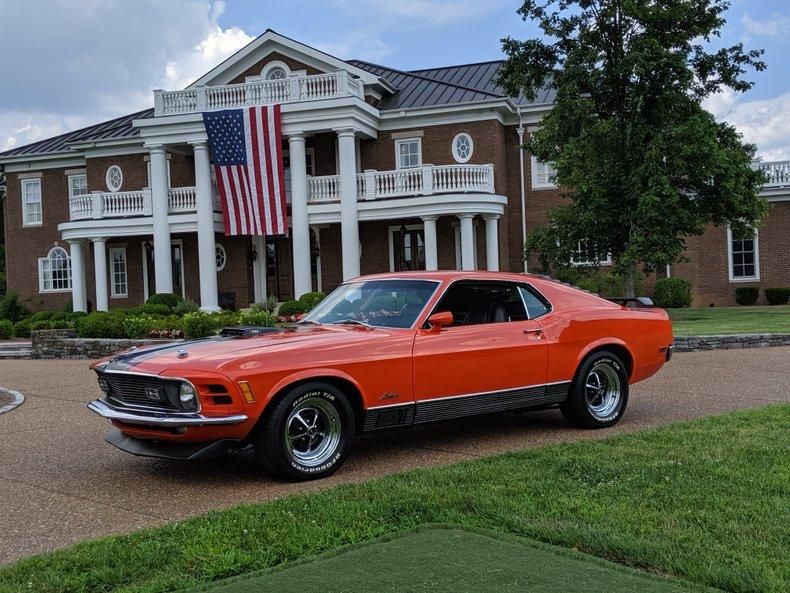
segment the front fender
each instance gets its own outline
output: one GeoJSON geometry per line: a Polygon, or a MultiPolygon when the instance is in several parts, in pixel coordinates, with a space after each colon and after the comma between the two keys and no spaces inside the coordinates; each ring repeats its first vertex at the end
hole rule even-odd
{"type": "Polygon", "coordinates": [[[366,401],[365,392],[357,380],[350,375],[340,370],[333,368],[312,368],[293,373],[282,378],[270,388],[265,398],[265,403],[264,407],[268,405],[274,396],[281,391],[293,384],[310,380],[320,380],[329,377],[340,379],[350,383],[355,387],[362,397],[362,402],[366,401]]]}

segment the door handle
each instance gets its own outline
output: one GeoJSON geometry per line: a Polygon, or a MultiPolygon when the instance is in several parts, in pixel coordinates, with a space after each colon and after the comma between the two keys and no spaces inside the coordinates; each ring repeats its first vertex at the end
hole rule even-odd
{"type": "Polygon", "coordinates": [[[529,335],[533,335],[537,338],[541,338],[543,334],[543,332],[542,328],[525,328],[522,333],[529,335]]]}

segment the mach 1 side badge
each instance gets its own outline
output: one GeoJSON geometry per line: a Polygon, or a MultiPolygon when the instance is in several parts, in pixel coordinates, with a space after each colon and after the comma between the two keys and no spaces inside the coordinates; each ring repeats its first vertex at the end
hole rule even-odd
{"type": "Polygon", "coordinates": [[[380,398],[380,400],[395,400],[399,398],[399,393],[395,392],[384,392],[380,398]]]}

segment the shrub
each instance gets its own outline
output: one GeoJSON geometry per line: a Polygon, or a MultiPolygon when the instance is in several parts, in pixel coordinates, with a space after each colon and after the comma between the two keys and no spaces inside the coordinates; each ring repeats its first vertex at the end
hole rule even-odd
{"type": "Polygon", "coordinates": [[[0,320],[0,339],[6,340],[12,338],[14,325],[11,320],[3,319],[5,320],[0,320]]]}
{"type": "Polygon", "coordinates": [[[216,333],[220,326],[219,319],[220,315],[213,315],[201,312],[187,313],[183,319],[185,334],[187,338],[192,339],[207,337],[216,333]]]}
{"type": "Polygon", "coordinates": [[[30,322],[27,318],[14,324],[13,329],[14,336],[18,338],[29,338],[31,335],[31,331],[30,322]]]}
{"type": "Polygon", "coordinates": [[[254,303],[251,307],[252,310],[268,311],[268,312],[272,313],[276,310],[278,301],[275,295],[269,295],[265,301],[261,301],[254,303]]]}
{"type": "Polygon", "coordinates": [[[671,277],[660,279],[656,282],[653,299],[656,306],[664,308],[682,308],[690,306],[692,299],[691,293],[692,287],[690,281],[682,278],[671,277]]]}
{"type": "Polygon", "coordinates": [[[135,316],[169,316],[173,312],[170,307],[164,304],[152,303],[150,301],[129,311],[129,314],[135,316]]]}
{"type": "Polygon", "coordinates": [[[277,315],[281,317],[289,317],[304,313],[306,312],[304,308],[298,301],[294,300],[290,300],[282,303],[277,311],[277,315]]]}
{"type": "Polygon", "coordinates": [[[46,320],[50,320],[56,313],[52,311],[41,311],[31,315],[28,319],[32,322],[42,321],[46,320]]]}
{"type": "Polygon", "coordinates": [[[55,312],[49,317],[49,321],[56,322],[63,322],[61,321],[71,322],[75,320],[79,314],[77,313],[66,312],[60,311],[62,312],[55,312]]]}
{"type": "Polygon", "coordinates": [[[244,313],[240,315],[239,323],[244,326],[272,327],[275,325],[276,319],[273,314],[262,310],[255,310],[248,313],[244,313]]]}
{"type": "Polygon", "coordinates": [[[79,337],[90,338],[124,338],[123,316],[113,312],[100,312],[96,311],[82,317],[77,322],[77,329],[79,337]]]}
{"type": "Polygon", "coordinates": [[[174,307],[173,312],[177,315],[182,316],[188,313],[195,312],[199,310],[198,304],[190,300],[182,300],[174,307]]]}
{"type": "Polygon", "coordinates": [[[311,292],[303,294],[298,300],[298,302],[303,308],[306,313],[312,309],[326,297],[326,294],[322,292],[311,292]]]}
{"type": "Polygon", "coordinates": [[[146,304],[161,304],[167,306],[171,311],[183,300],[181,296],[173,293],[158,293],[151,296],[146,302],[146,304]]]}
{"type": "Polygon", "coordinates": [[[31,331],[47,330],[51,328],[51,322],[48,320],[44,320],[34,321],[28,320],[30,321],[29,326],[31,331]]]}
{"type": "Polygon", "coordinates": [[[766,288],[764,291],[767,303],[770,305],[786,305],[790,300],[790,288],[766,288]]]}
{"type": "Polygon", "coordinates": [[[153,327],[153,318],[149,316],[126,316],[122,322],[123,332],[126,338],[137,338],[147,336],[153,327]]]}
{"type": "Polygon", "coordinates": [[[48,321],[48,329],[69,329],[75,326],[75,321],[55,320],[57,321],[48,321]]]}
{"type": "Polygon", "coordinates": [[[73,302],[71,298],[69,298],[66,302],[63,308],[63,312],[70,313],[74,312],[73,311],[73,302]]]}
{"type": "Polygon", "coordinates": [[[741,306],[750,306],[755,305],[759,297],[759,287],[739,287],[735,289],[735,299],[737,304],[741,306]]]}
{"type": "Polygon", "coordinates": [[[18,296],[14,293],[9,293],[0,299],[0,319],[7,319],[15,323],[29,316],[30,313],[26,306],[20,302],[18,296]]]}

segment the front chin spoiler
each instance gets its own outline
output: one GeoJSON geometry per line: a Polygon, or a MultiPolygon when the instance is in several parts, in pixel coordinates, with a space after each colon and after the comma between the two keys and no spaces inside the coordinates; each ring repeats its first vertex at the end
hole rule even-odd
{"type": "Polygon", "coordinates": [[[240,443],[238,439],[223,439],[209,443],[197,444],[184,444],[159,441],[152,441],[131,437],[124,434],[117,428],[112,428],[104,440],[121,450],[138,456],[182,460],[200,460],[211,459],[220,455],[240,443]]]}

